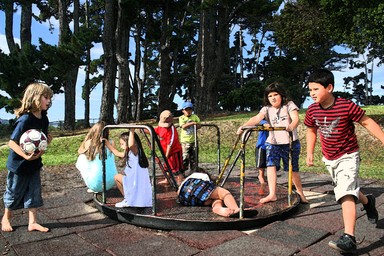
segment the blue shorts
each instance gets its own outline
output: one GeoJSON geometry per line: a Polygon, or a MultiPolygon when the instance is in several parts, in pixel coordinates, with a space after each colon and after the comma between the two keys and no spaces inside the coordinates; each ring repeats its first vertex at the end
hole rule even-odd
{"type": "Polygon", "coordinates": [[[207,181],[200,179],[192,178],[188,178],[184,183],[180,189],[178,197],[180,204],[184,205],[185,206],[203,206],[205,201],[208,199],[216,187],[216,185],[211,181],[207,181]]]}
{"type": "MultiPolygon", "coordinates": [[[[288,171],[289,167],[289,144],[282,144],[278,145],[266,143],[266,149],[267,167],[274,166],[280,166],[281,159],[283,161],[283,165],[284,171],[288,171]]],[[[300,150],[301,148],[299,140],[297,140],[292,143],[292,171],[294,172],[298,172],[299,170],[299,160],[300,150]]]]}
{"type": "Polygon", "coordinates": [[[37,208],[43,206],[43,202],[41,194],[41,187],[40,168],[39,170],[33,171],[28,175],[20,175],[10,171],[8,171],[6,188],[3,199],[4,201],[4,207],[9,209],[14,210],[25,208],[37,208]]]}

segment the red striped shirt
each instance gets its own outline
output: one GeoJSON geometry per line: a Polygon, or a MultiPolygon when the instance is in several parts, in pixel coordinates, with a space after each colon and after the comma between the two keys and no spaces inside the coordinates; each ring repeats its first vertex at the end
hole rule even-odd
{"type": "Polygon", "coordinates": [[[319,104],[315,103],[309,106],[305,117],[304,124],[309,127],[314,127],[318,128],[322,148],[322,152],[325,158],[329,160],[335,160],[347,153],[357,152],[359,148],[355,131],[354,122],[359,122],[365,113],[365,111],[351,101],[343,98],[336,98],[334,105],[327,109],[323,109],[319,104]]]}

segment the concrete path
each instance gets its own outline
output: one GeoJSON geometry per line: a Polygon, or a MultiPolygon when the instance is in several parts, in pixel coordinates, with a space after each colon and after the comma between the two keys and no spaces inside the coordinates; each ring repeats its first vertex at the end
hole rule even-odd
{"type": "MultiPolygon", "coordinates": [[[[203,231],[166,231],[143,228],[110,220],[96,210],[93,204],[92,195],[87,193],[84,185],[80,182],[62,188],[57,186],[56,191],[50,193],[44,197],[44,207],[39,210],[39,221],[51,229],[50,233],[27,232],[28,214],[25,210],[16,211],[12,222],[15,232],[3,232],[0,241],[0,247],[3,255],[133,255],[137,256],[164,255],[180,256],[193,255],[227,256],[258,255],[277,255],[282,256],[289,255],[324,256],[340,254],[326,245],[330,240],[335,239],[343,233],[343,226],[340,206],[334,200],[331,183],[329,176],[306,173],[301,173],[303,185],[306,195],[310,201],[310,205],[300,205],[298,212],[293,216],[286,219],[274,222],[259,229],[251,230],[203,231]]],[[[357,255],[379,256],[384,254],[384,180],[363,180],[362,185],[362,193],[373,194],[376,198],[376,204],[380,215],[379,222],[375,225],[369,223],[365,213],[360,210],[361,205],[358,205],[357,214],[356,236],[358,240],[366,239],[358,247],[357,255]]],[[[49,173],[43,178],[43,183],[55,178],[56,173],[49,177],[49,173]]],[[[279,184],[284,184],[286,177],[284,173],[278,179],[279,184]]]]}

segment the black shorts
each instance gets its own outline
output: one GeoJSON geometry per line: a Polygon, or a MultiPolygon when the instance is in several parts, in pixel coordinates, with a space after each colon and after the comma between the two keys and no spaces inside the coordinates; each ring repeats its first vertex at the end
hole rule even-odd
{"type": "Polygon", "coordinates": [[[256,164],[256,168],[266,168],[266,150],[261,148],[255,148],[255,156],[256,164]]]}

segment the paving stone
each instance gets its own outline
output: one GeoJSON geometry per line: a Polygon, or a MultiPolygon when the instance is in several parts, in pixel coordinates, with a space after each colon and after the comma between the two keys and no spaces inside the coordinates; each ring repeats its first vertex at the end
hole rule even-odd
{"type": "Polygon", "coordinates": [[[89,230],[103,228],[108,226],[115,225],[119,224],[120,222],[111,219],[102,214],[103,213],[95,212],[97,213],[93,213],[85,215],[74,217],[64,219],[60,219],[59,222],[63,224],[70,232],[77,232],[75,233],[83,232],[89,230]]]}
{"type": "Polygon", "coordinates": [[[197,255],[202,256],[208,255],[211,256],[238,256],[261,255],[275,256],[288,255],[293,255],[299,251],[296,248],[272,241],[256,236],[244,236],[224,243],[218,246],[210,248],[197,255]]]}
{"type": "Polygon", "coordinates": [[[34,231],[35,232],[28,232],[28,213],[21,215],[12,217],[12,226],[14,230],[13,232],[2,232],[3,235],[10,244],[13,245],[34,242],[51,238],[58,237],[69,234],[71,231],[67,229],[64,225],[58,222],[57,220],[51,219],[42,212],[38,212],[38,222],[42,225],[47,227],[51,229],[51,231],[46,233],[34,231]]]}
{"type": "Polygon", "coordinates": [[[308,247],[296,254],[298,256],[331,256],[342,255],[334,249],[328,246],[328,242],[331,240],[337,239],[339,237],[337,236],[330,236],[325,238],[319,242],[308,247]]]}
{"type": "Polygon", "coordinates": [[[96,208],[89,206],[83,203],[73,203],[75,204],[60,207],[45,209],[43,209],[44,213],[54,219],[59,219],[73,217],[82,215],[87,214],[98,212],[96,208]]]}
{"type": "Polygon", "coordinates": [[[17,255],[13,247],[9,242],[4,239],[4,237],[0,237],[0,246],[1,250],[0,251],[1,255],[13,256],[17,255]]]}
{"type": "Polygon", "coordinates": [[[82,239],[78,236],[74,234],[65,236],[54,238],[27,244],[22,244],[15,246],[15,251],[16,249],[18,255],[26,255],[53,256],[51,255],[60,256],[66,256],[87,255],[110,256],[111,254],[93,245],[82,239]]]}
{"type": "Polygon", "coordinates": [[[167,237],[167,232],[152,230],[123,223],[115,226],[80,233],[80,236],[91,243],[96,245],[99,247],[118,255],[165,255],[173,254],[171,255],[193,255],[199,252],[199,250],[191,247],[171,237],[167,237]]]}
{"type": "Polygon", "coordinates": [[[78,200],[76,200],[73,198],[66,196],[64,192],[61,192],[61,193],[54,196],[52,196],[44,198],[44,196],[43,195],[44,205],[41,209],[46,209],[64,206],[73,205],[73,204],[78,202],[78,200]]]}
{"type": "Polygon", "coordinates": [[[284,222],[278,221],[258,230],[258,231],[252,234],[252,235],[261,237],[269,240],[270,241],[276,241],[286,245],[294,247],[300,249],[305,248],[327,236],[329,233],[326,231],[318,229],[290,224],[286,221],[284,222]]]}
{"type": "Polygon", "coordinates": [[[336,233],[339,230],[344,228],[343,223],[340,205],[335,202],[326,202],[321,205],[314,208],[309,209],[308,211],[302,212],[298,214],[292,218],[289,218],[284,221],[290,224],[317,229],[329,232],[332,234],[336,233]]]}
{"type": "Polygon", "coordinates": [[[159,256],[170,256],[168,255],[177,256],[184,256],[195,255],[200,252],[198,249],[191,247],[184,243],[172,238],[163,236],[154,236],[132,243],[127,244],[123,244],[118,245],[111,249],[111,252],[115,255],[121,255],[144,256],[154,255],[159,256]]]}
{"type": "Polygon", "coordinates": [[[221,231],[170,231],[169,235],[174,237],[191,246],[203,250],[216,246],[230,240],[235,239],[242,236],[246,236],[246,234],[240,231],[234,230],[225,230],[221,231]]]}

